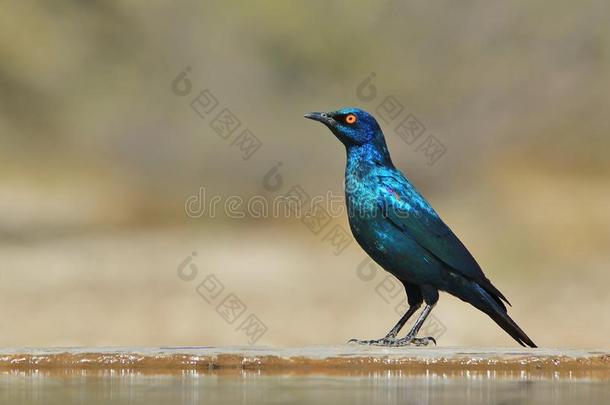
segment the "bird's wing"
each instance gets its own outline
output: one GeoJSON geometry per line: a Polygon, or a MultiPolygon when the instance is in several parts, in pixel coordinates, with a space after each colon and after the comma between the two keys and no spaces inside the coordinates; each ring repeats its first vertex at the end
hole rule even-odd
{"type": "Polygon", "coordinates": [[[463,276],[476,282],[493,295],[499,297],[508,303],[507,299],[502,294],[485,276],[477,262],[463,244],[432,208],[430,205],[408,181],[400,172],[388,174],[387,172],[379,176],[380,184],[378,197],[380,206],[387,220],[415,241],[421,247],[430,253],[452,270],[458,272],[463,276]]]}

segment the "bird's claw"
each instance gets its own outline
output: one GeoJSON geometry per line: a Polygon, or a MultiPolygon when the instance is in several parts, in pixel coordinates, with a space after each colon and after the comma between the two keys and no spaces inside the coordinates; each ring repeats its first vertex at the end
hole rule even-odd
{"type": "Polygon", "coordinates": [[[391,346],[396,340],[395,338],[385,337],[384,338],[372,340],[367,340],[351,339],[347,342],[350,343],[356,343],[362,345],[383,346],[391,346]]]}
{"type": "Polygon", "coordinates": [[[362,345],[380,346],[393,347],[398,347],[411,345],[420,346],[426,346],[432,341],[436,347],[437,343],[435,338],[430,336],[421,338],[415,337],[407,337],[399,339],[388,337],[383,338],[374,340],[366,340],[350,339],[347,343],[356,343],[362,345]]]}
{"type": "Polygon", "coordinates": [[[422,337],[422,338],[413,337],[411,338],[407,337],[403,340],[405,340],[405,345],[414,344],[412,345],[419,346],[426,346],[431,342],[433,342],[436,347],[437,344],[436,339],[430,336],[426,337],[422,337]]]}

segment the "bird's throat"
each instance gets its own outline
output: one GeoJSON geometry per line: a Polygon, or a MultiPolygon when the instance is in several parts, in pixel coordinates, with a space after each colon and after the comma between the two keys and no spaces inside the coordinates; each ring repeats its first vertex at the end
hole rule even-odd
{"type": "Polygon", "coordinates": [[[357,171],[374,167],[379,167],[381,166],[390,168],[394,167],[388,150],[385,142],[382,137],[381,140],[360,145],[350,145],[346,147],[347,157],[347,171],[357,171]]]}

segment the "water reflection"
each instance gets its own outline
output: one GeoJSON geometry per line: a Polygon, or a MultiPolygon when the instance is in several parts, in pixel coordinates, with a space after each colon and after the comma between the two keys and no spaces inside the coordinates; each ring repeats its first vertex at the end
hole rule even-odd
{"type": "Polygon", "coordinates": [[[195,370],[146,372],[130,370],[61,370],[0,371],[0,403],[33,403],[58,404],[75,403],[100,404],[108,402],[138,404],[160,403],[271,404],[305,404],[309,403],[356,404],[386,403],[391,404],[460,403],[496,403],[507,404],[534,403],[539,404],[572,403],[577,400],[589,403],[610,403],[610,385],[607,378],[575,377],[568,372],[539,375],[521,372],[477,371],[463,371],[447,373],[425,372],[386,371],[347,376],[341,373],[307,374],[271,374],[259,371],[199,371],[195,370]]]}

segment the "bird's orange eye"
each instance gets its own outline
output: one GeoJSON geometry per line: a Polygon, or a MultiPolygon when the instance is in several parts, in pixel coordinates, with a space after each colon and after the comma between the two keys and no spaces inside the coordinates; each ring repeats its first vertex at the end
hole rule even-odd
{"type": "Polygon", "coordinates": [[[348,124],[354,124],[357,120],[357,119],[356,115],[352,114],[348,114],[345,119],[345,122],[348,124]]]}

